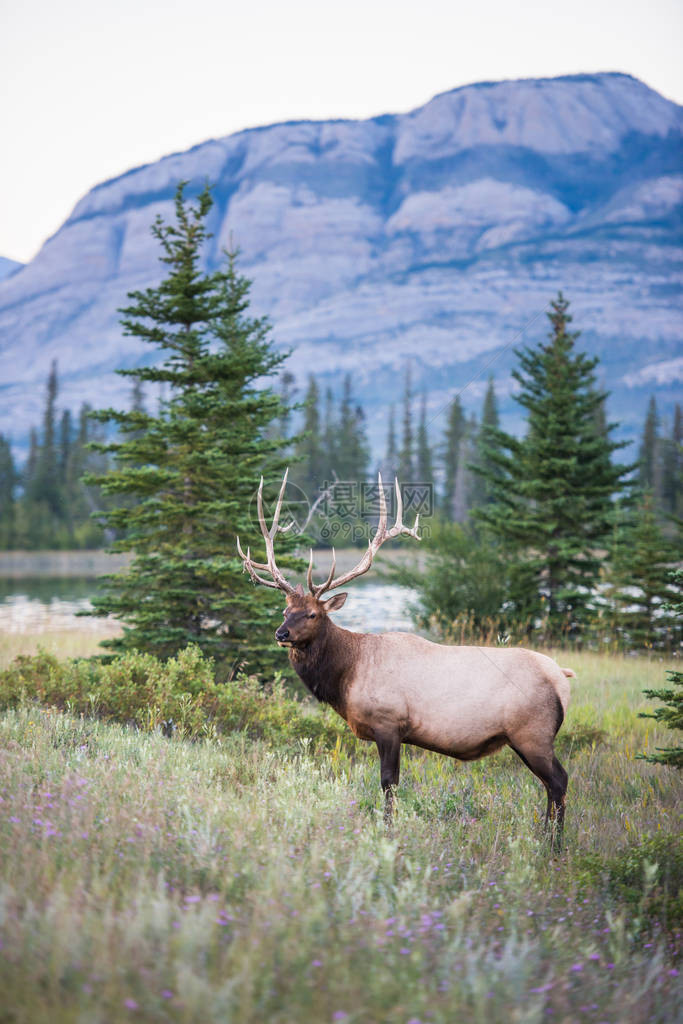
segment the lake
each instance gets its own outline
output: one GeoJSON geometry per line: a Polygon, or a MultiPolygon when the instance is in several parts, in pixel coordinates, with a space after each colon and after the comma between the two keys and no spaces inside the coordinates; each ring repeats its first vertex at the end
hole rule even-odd
{"type": "MultiPolygon", "coordinates": [[[[79,612],[88,611],[91,607],[91,599],[97,592],[97,580],[90,578],[78,578],[41,577],[22,579],[0,578],[0,632],[17,633],[49,632],[60,630],[98,631],[103,629],[107,620],[78,616],[79,612]]],[[[359,581],[349,586],[349,597],[345,606],[334,615],[334,621],[345,628],[367,632],[380,632],[392,630],[414,630],[408,606],[417,599],[413,589],[381,582],[359,581]]]]}

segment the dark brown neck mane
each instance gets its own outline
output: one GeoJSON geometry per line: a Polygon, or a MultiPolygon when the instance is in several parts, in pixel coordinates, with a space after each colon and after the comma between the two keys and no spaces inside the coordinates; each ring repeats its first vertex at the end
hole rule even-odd
{"type": "Polygon", "coordinates": [[[337,626],[327,617],[316,637],[308,646],[290,649],[289,656],[290,662],[304,684],[318,700],[329,704],[344,717],[346,691],[356,659],[359,638],[357,634],[337,626]]]}

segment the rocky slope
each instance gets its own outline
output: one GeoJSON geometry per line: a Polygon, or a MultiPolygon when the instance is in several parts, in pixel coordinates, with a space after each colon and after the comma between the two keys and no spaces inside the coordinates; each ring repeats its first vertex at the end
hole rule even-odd
{"type": "Polygon", "coordinates": [[[409,361],[417,388],[427,388],[434,432],[440,428],[440,408],[459,389],[466,406],[477,410],[487,373],[495,373],[509,425],[519,424],[509,390],[514,345],[533,342],[547,330],[543,310],[560,287],[569,297],[584,346],[600,356],[603,379],[612,392],[610,415],[623,420],[627,434],[640,427],[648,394],[655,391],[665,412],[680,395],[683,372],[681,309],[681,230],[683,203],[683,109],[627,75],[604,74],[478,84],[443,94],[413,112],[361,121],[301,122],[252,129],[175,154],[93,188],[31,263],[0,281],[0,430],[20,444],[39,419],[49,361],[58,358],[63,404],[127,402],[127,386],[112,370],[151,358],[144,345],[122,335],[115,313],[129,290],[157,282],[161,272],[149,227],[157,213],[170,218],[176,182],[186,178],[196,190],[207,180],[216,184],[209,265],[214,266],[231,240],[241,248],[241,269],[253,279],[253,310],[271,315],[276,344],[293,349],[290,366],[301,384],[312,367],[334,383],[345,370],[354,373],[357,392],[368,408],[373,439],[380,446],[389,401],[400,400],[402,372],[409,361]]]}

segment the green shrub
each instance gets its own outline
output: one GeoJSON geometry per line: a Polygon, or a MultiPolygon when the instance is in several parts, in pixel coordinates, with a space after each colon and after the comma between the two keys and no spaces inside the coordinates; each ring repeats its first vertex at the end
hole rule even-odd
{"type": "Polygon", "coordinates": [[[332,717],[287,694],[279,677],[267,687],[254,677],[241,675],[225,683],[216,684],[213,659],[203,655],[198,646],[190,645],[173,658],[163,662],[153,655],[132,651],[105,663],[87,660],[61,660],[43,651],[34,656],[21,656],[7,669],[0,673],[0,707],[7,708],[29,701],[107,720],[133,724],[144,730],[162,729],[190,738],[237,731],[284,746],[308,737],[315,746],[332,747],[349,735],[332,717]]]}
{"type": "Polygon", "coordinates": [[[413,588],[419,600],[412,609],[414,619],[419,628],[431,630],[449,643],[476,643],[495,644],[499,636],[513,635],[517,640],[527,636],[533,627],[534,611],[517,598],[520,588],[520,568],[512,564],[499,545],[470,526],[435,520],[431,526],[431,535],[426,542],[426,564],[422,572],[416,572],[415,567],[394,566],[386,575],[395,582],[413,588]]]}
{"type": "Polygon", "coordinates": [[[628,847],[609,859],[598,853],[585,853],[578,858],[578,866],[582,877],[589,887],[600,887],[615,904],[626,905],[631,912],[630,923],[633,932],[654,928],[675,929],[683,918],[683,846],[680,836],[659,834],[644,839],[637,845],[628,847]]]}

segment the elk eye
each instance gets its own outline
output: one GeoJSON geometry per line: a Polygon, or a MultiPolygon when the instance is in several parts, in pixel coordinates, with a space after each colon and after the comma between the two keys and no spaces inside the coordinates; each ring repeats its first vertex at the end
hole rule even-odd
{"type": "Polygon", "coordinates": [[[309,613],[309,618],[314,618],[316,617],[316,613],[309,613]]]}

